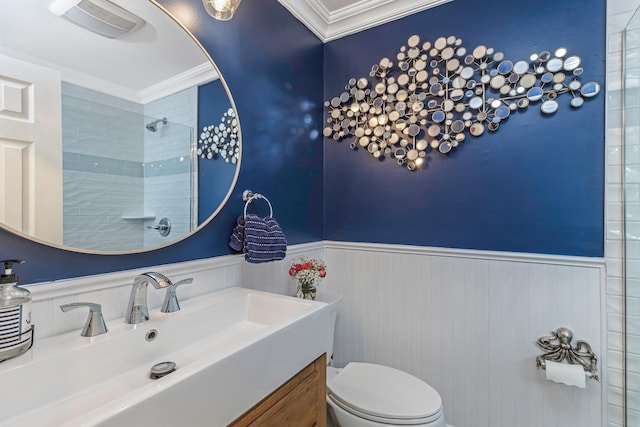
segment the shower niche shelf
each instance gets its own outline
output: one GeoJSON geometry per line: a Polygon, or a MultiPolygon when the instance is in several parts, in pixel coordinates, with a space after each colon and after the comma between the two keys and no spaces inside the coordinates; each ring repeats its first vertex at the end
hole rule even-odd
{"type": "Polygon", "coordinates": [[[129,220],[155,220],[157,215],[153,214],[141,214],[139,215],[124,215],[123,214],[122,219],[129,220]]]}

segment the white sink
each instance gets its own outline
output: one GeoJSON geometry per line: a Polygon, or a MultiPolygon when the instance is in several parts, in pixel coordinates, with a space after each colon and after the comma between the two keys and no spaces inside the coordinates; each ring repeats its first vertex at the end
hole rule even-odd
{"type": "Polygon", "coordinates": [[[329,315],[326,304],[241,288],[230,288],[180,303],[183,310],[169,314],[151,310],[151,320],[137,325],[125,325],[123,319],[108,322],[109,333],[93,338],[85,338],[77,331],[37,341],[32,349],[23,355],[0,364],[0,383],[4,388],[0,412],[0,426],[120,426],[137,425],[168,426],[224,426],[235,419],[324,352],[328,335],[329,315]],[[162,361],[175,361],[178,370],[160,379],[149,379],[150,367],[162,361]],[[145,337],[152,328],[158,331],[155,340],[147,341],[145,337]]]}

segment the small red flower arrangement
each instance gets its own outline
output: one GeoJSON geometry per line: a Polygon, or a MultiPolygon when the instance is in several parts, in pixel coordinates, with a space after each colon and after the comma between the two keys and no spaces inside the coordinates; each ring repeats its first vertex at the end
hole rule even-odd
{"type": "Polygon", "coordinates": [[[295,258],[293,263],[289,270],[289,275],[298,281],[298,285],[297,296],[306,299],[315,299],[316,293],[316,285],[318,280],[326,277],[327,268],[325,262],[320,259],[309,259],[305,256],[300,256],[295,258]]]}

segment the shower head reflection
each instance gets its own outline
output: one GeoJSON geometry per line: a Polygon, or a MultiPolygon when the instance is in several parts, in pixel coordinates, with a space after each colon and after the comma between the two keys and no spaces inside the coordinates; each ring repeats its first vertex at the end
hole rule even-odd
{"type": "Polygon", "coordinates": [[[156,132],[158,124],[161,123],[165,126],[168,122],[167,118],[165,116],[164,118],[156,120],[147,124],[146,127],[146,129],[152,132],[156,132]]]}

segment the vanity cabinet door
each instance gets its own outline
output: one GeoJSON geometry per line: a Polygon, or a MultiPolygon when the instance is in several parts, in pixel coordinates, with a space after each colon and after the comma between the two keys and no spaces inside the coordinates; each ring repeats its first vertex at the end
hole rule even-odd
{"type": "Polygon", "coordinates": [[[234,427],[254,426],[293,427],[326,427],[326,402],[325,398],[326,382],[326,354],[322,356],[308,366],[230,425],[234,427]]]}

